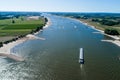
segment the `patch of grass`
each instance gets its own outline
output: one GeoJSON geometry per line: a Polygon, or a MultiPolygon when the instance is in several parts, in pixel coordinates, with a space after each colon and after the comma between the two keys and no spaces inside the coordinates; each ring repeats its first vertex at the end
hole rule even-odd
{"type": "Polygon", "coordinates": [[[34,29],[38,27],[39,26],[41,25],[39,24],[16,24],[12,25],[8,25],[1,29],[4,30],[12,30],[25,29],[34,29]]]}
{"type": "Polygon", "coordinates": [[[29,33],[31,30],[29,29],[25,29],[23,30],[0,30],[0,36],[16,36],[29,33]]]}
{"type": "Polygon", "coordinates": [[[12,19],[3,19],[5,20],[0,20],[0,28],[1,26],[2,25],[6,25],[11,23],[12,19]]]}

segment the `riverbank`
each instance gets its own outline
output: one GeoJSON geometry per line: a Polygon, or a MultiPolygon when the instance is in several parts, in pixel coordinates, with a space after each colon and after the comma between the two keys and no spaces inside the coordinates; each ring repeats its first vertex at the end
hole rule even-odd
{"type": "MultiPolygon", "coordinates": [[[[17,45],[18,45],[28,40],[32,39],[36,39],[45,40],[44,38],[40,38],[34,35],[37,34],[38,34],[39,31],[33,34],[28,34],[24,37],[23,38],[19,38],[18,40],[11,42],[7,44],[3,44],[3,47],[0,48],[0,54],[4,55],[2,54],[13,54],[14,53],[11,49],[17,45]]],[[[47,28],[50,24],[51,26],[51,22],[49,18],[48,21],[45,25],[44,27],[43,25],[43,28],[47,28]]],[[[17,59],[16,61],[18,61],[17,59]]],[[[15,56],[14,55],[14,57],[15,57],[15,56]]],[[[0,56],[1,56],[1,55],[0,55],[0,56]]]]}
{"type": "MultiPolygon", "coordinates": [[[[112,36],[112,35],[105,34],[103,30],[99,29],[96,28],[96,26],[88,24],[90,23],[84,22],[85,21],[79,20],[83,24],[89,26],[92,28],[100,32],[102,34],[110,37],[113,38],[114,40],[100,40],[105,42],[110,42],[120,47],[120,36],[112,36]]],[[[78,20],[78,19],[77,19],[78,20]]]]}
{"type": "Polygon", "coordinates": [[[78,21],[83,24],[92,28],[95,30],[100,31],[98,32],[104,35],[108,36],[113,39],[115,40],[102,40],[100,41],[108,42],[112,43],[120,47],[120,36],[115,36],[109,35],[104,33],[103,29],[99,29],[95,27],[97,26],[91,25],[88,23],[82,20],[69,17],[66,18],[72,19],[78,21]]]}
{"type": "Polygon", "coordinates": [[[47,20],[48,20],[46,24],[43,28],[44,29],[48,27],[52,24],[50,18],[47,18],[47,20]]]}

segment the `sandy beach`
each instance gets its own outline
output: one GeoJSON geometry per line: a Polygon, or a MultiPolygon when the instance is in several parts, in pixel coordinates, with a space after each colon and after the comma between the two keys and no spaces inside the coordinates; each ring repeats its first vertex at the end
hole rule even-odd
{"type": "Polygon", "coordinates": [[[116,40],[102,40],[100,41],[106,42],[110,42],[115,44],[120,47],[120,41],[116,40]]]}
{"type": "MultiPolygon", "coordinates": [[[[35,36],[35,34],[38,34],[38,32],[35,33],[33,36],[32,34],[28,34],[28,35],[26,35],[26,37],[21,38],[17,40],[7,44],[3,44],[3,47],[0,48],[0,56],[3,56],[3,55],[5,56],[8,57],[8,55],[6,56],[6,54],[13,54],[14,52],[11,49],[16,46],[15,46],[20,44],[28,40],[31,40],[31,39],[40,39],[40,40],[45,40],[45,38],[42,38],[35,36]],[[2,54],[2,55],[1,55],[2,54]],[[5,54],[5,55],[4,54],[5,54]]],[[[44,27],[44,28],[47,28],[48,26],[51,25],[50,19],[48,19],[48,21],[44,27]]],[[[9,55],[10,57],[11,55],[9,55]]],[[[16,59],[15,56],[14,57],[16,59]]],[[[18,60],[16,60],[17,62],[18,60]]],[[[19,56],[18,57],[19,57],[19,56]]]]}
{"type": "Polygon", "coordinates": [[[22,43],[28,39],[26,38],[22,38],[18,40],[7,44],[3,44],[3,47],[0,48],[0,53],[4,53],[9,54],[13,52],[11,52],[11,48],[12,48],[17,45],[22,43]]]}

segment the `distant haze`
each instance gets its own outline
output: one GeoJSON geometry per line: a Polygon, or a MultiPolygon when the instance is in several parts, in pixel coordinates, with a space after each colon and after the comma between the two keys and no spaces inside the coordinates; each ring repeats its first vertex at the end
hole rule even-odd
{"type": "Polygon", "coordinates": [[[45,12],[111,12],[120,13],[120,0],[1,0],[0,3],[0,11],[30,11],[45,12]]]}

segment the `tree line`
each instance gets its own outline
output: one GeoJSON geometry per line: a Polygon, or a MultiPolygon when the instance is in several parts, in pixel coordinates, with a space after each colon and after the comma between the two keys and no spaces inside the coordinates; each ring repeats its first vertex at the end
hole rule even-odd
{"type": "Polygon", "coordinates": [[[98,19],[94,18],[90,21],[97,22],[98,22],[103,25],[112,26],[120,24],[120,22],[116,20],[117,21],[113,20],[109,19],[111,20],[108,19],[98,19]]]}

